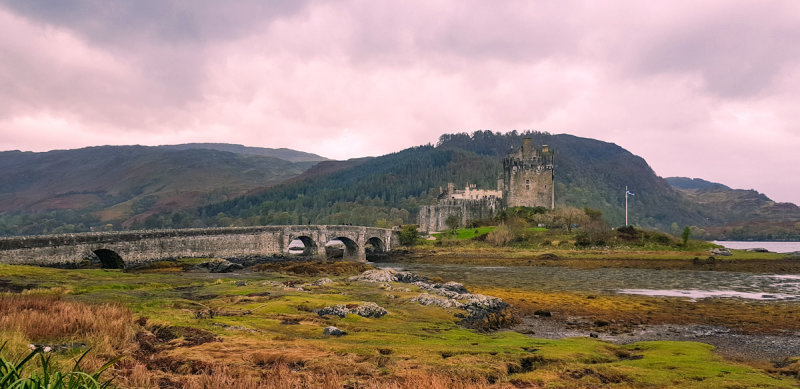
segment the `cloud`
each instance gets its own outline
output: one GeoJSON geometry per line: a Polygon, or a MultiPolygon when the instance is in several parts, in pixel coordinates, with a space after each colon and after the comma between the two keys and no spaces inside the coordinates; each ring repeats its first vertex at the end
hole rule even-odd
{"type": "Polygon", "coordinates": [[[779,200],[799,202],[796,176],[800,94],[800,5],[795,1],[755,2],[748,1],[664,2],[509,1],[501,2],[438,0],[414,4],[404,1],[242,1],[221,6],[218,2],[138,1],[99,2],[77,0],[58,2],[0,0],[0,144],[0,148],[42,150],[99,144],[225,142],[271,147],[290,147],[338,158],[377,155],[436,140],[441,133],[457,131],[531,129],[570,133],[614,142],[646,158],[659,174],[698,176],[738,187],[754,187],[779,200]]]}

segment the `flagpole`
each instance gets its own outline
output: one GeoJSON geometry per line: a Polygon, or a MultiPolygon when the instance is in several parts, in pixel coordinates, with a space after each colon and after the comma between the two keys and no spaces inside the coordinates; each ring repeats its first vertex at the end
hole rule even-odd
{"type": "Polygon", "coordinates": [[[626,185],[625,192],[625,225],[627,228],[628,224],[628,188],[626,185]]]}

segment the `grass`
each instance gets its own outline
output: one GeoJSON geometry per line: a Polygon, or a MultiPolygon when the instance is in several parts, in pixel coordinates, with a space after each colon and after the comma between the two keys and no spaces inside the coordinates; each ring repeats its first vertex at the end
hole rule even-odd
{"type": "MultiPolygon", "coordinates": [[[[227,274],[191,272],[125,272],[118,270],[66,270],[20,266],[0,265],[1,277],[11,284],[31,286],[21,293],[6,293],[0,299],[0,339],[9,339],[9,355],[21,357],[27,343],[84,343],[93,350],[84,361],[90,371],[122,353],[124,357],[105,373],[123,387],[176,386],[194,388],[233,387],[299,388],[303,387],[416,388],[462,388],[546,386],[562,387],[635,386],[663,387],[737,383],[744,386],[791,387],[799,382],[791,377],[774,377],[759,369],[719,359],[703,344],[652,341],[621,347],[591,338],[544,340],[509,331],[484,333],[461,327],[454,315],[463,311],[421,305],[408,301],[421,292],[414,285],[393,283],[383,289],[376,284],[349,281],[347,276],[359,270],[347,265],[310,263],[227,274]],[[373,301],[390,312],[382,318],[319,316],[313,310],[336,304],[360,304],[373,301]],[[341,337],[324,336],[321,329],[331,324],[349,333],[341,337]],[[312,282],[324,276],[334,279],[332,284],[316,286],[312,282]],[[197,315],[209,309],[218,313],[213,317],[197,315]],[[685,355],[671,355],[679,350],[685,355]]],[[[51,365],[65,370],[81,350],[53,353],[51,365]]],[[[487,291],[521,304],[530,297],[499,289],[487,291]]],[[[565,296],[549,296],[554,305],[565,296]]],[[[618,301],[601,301],[611,309],[618,301]]]]}
{"type": "Polygon", "coordinates": [[[85,372],[81,367],[81,362],[89,351],[84,352],[77,360],[71,369],[66,372],[61,371],[51,363],[52,355],[45,356],[43,351],[40,347],[32,351],[18,362],[12,362],[5,359],[2,355],[5,344],[0,347],[0,388],[23,388],[79,389],[96,389],[113,388],[111,379],[105,380],[101,378],[102,373],[113,364],[115,360],[108,362],[92,373],[85,372]],[[29,369],[27,365],[39,354],[39,369],[29,369]]]}

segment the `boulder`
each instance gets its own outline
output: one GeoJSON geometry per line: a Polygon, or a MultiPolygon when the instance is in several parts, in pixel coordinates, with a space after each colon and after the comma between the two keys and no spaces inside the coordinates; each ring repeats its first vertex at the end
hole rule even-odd
{"type": "Polygon", "coordinates": [[[448,298],[437,296],[427,293],[423,293],[418,296],[411,299],[410,301],[419,303],[419,304],[427,306],[429,305],[433,305],[445,308],[458,308],[462,305],[458,301],[448,298]]]}
{"type": "Polygon", "coordinates": [[[715,248],[710,250],[710,254],[717,256],[731,256],[732,254],[729,249],[725,248],[715,248]]]}
{"type": "Polygon", "coordinates": [[[768,250],[764,248],[750,248],[745,250],[745,251],[752,252],[765,253],[769,253],[769,250],[768,250]]]}
{"type": "Polygon", "coordinates": [[[342,336],[347,334],[346,332],[333,326],[329,326],[325,328],[324,327],[323,333],[324,335],[333,336],[342,336]]]}
{"type": "Polygon", "coordinates": [[[338,316],[341,318],[345,317],[350,312],[348,308],[344,305],[337,305],[333,306],[329,306],[315,311],[319,316],[329,315],[333,315],[338,316]]]}
{"type": "Polygon", "coordinates": [[[373,302],[368,302],[350,310],[351,313],[354,313],[360,316],[370,318],[368,317],[380,318],[388,313],[385,309],[379,306],[373,302]]]}
{"type": "Polygon", "coordinates": [[[226,273],[231,272],[235,270],[239,270],[243,269],[243,266],[223,259],[216,259],[199,265],[206,268],[212,273],[226,273]]]}
{"type": "Polygon", "coordinates": [[[333,283],[333,280],[332,280],[328,278],[322,278],[317,280],[312,284],[316,286],[320,286],[327,285],[333,283]]]}
{"type": "Polygon", "coordinates": [[[351,281],[382,282],[397,282],[396,271],[391,269],[374,269],[372,270],[368,270],[356,276],[350,277],[351,281]]]}
{"type": "Polygon", "coordinates": [[[326,307],[315,311],[319,316],[330,315],[334,315],[342,318],[349,314],[356,314],[363,317],[367,317],[380,318],[388,313],[385,309],[372,302],[365,302],[367,303],[360,304],[338,305],[326,307]]]}
{"type": "Polygon", "coordinates": [[[460,294],[464,294],[468,293],[468,291],[464,286],[463,284],[456,282],[448,282],[444,284],[441,284],[440,288],[444,290],[455,292],[460,294]]]}

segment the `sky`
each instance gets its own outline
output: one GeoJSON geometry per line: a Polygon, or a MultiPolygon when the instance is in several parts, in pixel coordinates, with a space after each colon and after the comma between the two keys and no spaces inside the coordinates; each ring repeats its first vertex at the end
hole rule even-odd
{"type": "Polygon", "coordinates": [[[42,151],[100,145],[218,142],[298,149],[337,159],[383,154],[436,141],[441,134],[453,132],[531,130],[570,134],[613,142],[646,159],[658,175],[698,177],[743,189],[755,189],[780,202],[800,202],[800,1],[638,1],[530,1],[410,0],[272,1],[64,0],[58,1],[0,0],[0,150],[42,151]]]}

